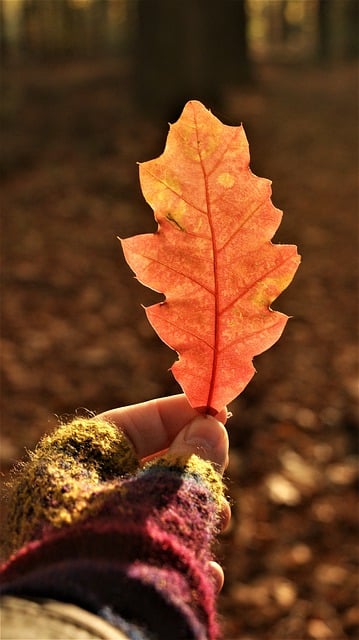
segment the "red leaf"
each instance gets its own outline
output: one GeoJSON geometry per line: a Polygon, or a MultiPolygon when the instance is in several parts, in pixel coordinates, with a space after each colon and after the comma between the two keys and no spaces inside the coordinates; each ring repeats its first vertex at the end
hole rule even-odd
{"type": "Polygon", "coordinates": [[[243,128],[224,125],[198,101],[187,102],[180,119],[170,129],[164,153],[159,158],[140,164],[140,178],[143,195],[153,209],[158,225],[157,233],[136,236],[121,241],[126,260],[141,282],[166,296],[165,301],[145,309],[148,319],[163,341],[178,352],[179,358],[172,367],[173,374],[185,392],[192,406],[203,412],[215,414],[240,393],[254,374],[253,357],[267,349],[280,337],[288,317],[269,308],[270,303],[289,285],[300,262],[295,245],[273,245],[270,241],[280,223],[282,213],[271,204],[271,181],[253,175],[249,168],[249,148],[243,128]]]}

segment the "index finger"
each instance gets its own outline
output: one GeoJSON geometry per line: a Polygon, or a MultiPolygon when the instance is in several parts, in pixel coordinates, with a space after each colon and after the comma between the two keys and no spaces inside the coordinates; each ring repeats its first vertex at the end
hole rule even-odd
{"type": "MultiPolygon", "coordinates": [[[[140,459],[146,457],[168,448],[172,441],[185,425],[198,415],[197,411],[192,408],[184,394],[180,394],[172,396],[160,398],[107,411],[97,416],[108,420],[123,430],[132,442],[140,459]]],[[[225,409],[216,415],[216,419],[225,424],[227,417],[227,413],[225,409]]]]}

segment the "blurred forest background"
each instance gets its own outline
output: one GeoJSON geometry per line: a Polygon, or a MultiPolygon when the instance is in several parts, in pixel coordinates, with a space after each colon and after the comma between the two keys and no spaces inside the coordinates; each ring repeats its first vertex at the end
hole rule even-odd
{"type": "Polygon", "coordinates": [[[219,601],[225,640],[339,640],[359,637],[359,608],[357,604],[358,444],[358,241],[358,0],[0,0],[2,73],[1,96],[2,333],[1,451],[3,480],[13,463],[62,417],[87,410],[98,411],[180,391],[168,370],[176,356],[151,331],[140,305],[155,302],[159,297],[138,284],[125,264],[116,237],[156,230],[152,213],[140,194],[137,164],[161,154],[169,122],[176,120],[186,100],[198,98],[227,124],[243,124],[249,138],[253,173],[273,179],[273,202],[285,212],[274,241],[297,244],[304,260],[292,285],[272,306],[292,316],[278,345],[256,359],[257,375],[230,408],[234,414],[228,424],[231,446],[228,486],[233,503],[232,527],[222,536],[218,551],[227,579],[219,601]]]}

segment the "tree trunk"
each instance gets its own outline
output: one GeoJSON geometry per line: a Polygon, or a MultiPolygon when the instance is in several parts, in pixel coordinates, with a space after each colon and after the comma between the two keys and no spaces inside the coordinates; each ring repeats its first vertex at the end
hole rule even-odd
{"type": "Polygon", "coordinates": [[[345,35],[344,52],[345,58],[349,60],[358,58],[359,54],[359,1],[357,0],[347,0],[346,4],[345,21],[345,35]]]}
{"type": "Polygon", "coordinates": [[[160,117],[176,118],[187,99],[199,99],[212,109],[219,106],[225,88],[229,85],[236,85],[249,80],[251,74],[248,59],[247,34],[246,26],[247,20],[244,0],[139,0],[135,54],[135,91],[137,104],[148,114],[156,114],[160,117]]]}
{"type": "Polygon", "coordinates": [[[330,36],[330,26],[331,0],[318,0],[318,30],[317,53],[318,59],[323,63],[328,63],[331,57],[330,36]]]}

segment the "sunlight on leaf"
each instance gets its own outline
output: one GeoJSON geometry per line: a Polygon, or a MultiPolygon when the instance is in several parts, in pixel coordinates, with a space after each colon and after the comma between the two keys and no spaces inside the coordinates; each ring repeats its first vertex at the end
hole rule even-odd
{"type": "Polygon", "coordinates": [[[171,371],[186,394],[192,406],[205,413],[215,414],[242,391],[254,374],[253,357],[267,349],[279,338],[288,319],[286,315],[270,309],[270,304],[289,285],[300,262],[295,245],[272,245],[271,240],[280,223],[282,214],[271,202],[271,182],[253,175],[249,167],[249,147],[243,128],[224,125],[199,102],[191,101],[186,105],[180,119],[170,127],[164,154],[140,165],[140,182],[145,199],[152,206],[159,231],[121,240],[125,258],[140,282],[165,295],[165,301],[145,309],[148,319],[162,340],[180,354],[171,371]]]}

